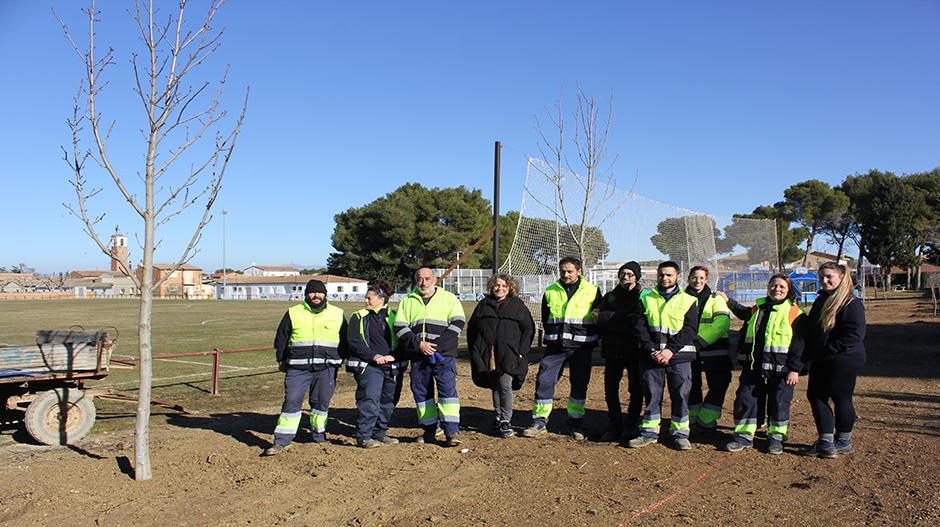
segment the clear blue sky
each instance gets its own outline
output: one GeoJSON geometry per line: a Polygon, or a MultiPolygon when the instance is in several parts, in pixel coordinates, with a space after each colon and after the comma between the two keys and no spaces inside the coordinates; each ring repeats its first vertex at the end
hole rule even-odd
{"type": "MultiPolygon", "coordinates": [[[[246,86],[252,87],[249,114],[218,205],[229,210],[227,265],[241,269],[251,264],[323,264],[330,252],[334,213],[367,203],[411,180],[430,186],[467,185],[491,197],[493,140],[504,141],[502,209],[518,209],[527,154],[537,154],[533,118],[564,89],[571,96],[578,81],[588,93],[604,98],[612,92],[615,102],[610,152],[619,156],[614,173],[626,188],[638,168],[637,194],[725,216],[781,199],[784,187],[814,177],[837,185],[846,175],[875,168],[907,174],[940,166],[940,38],[940,3],[935,1],[651,2],[263,2],[236,0],[222,8],[225,43],[202,73],[212,76],[231,64],[226,103],[235,110],[246,86]]],[[[0,174],[4,198],[0,239],[0,267],[24,262],[43,272],[107,266],[107,262],[61,204],[74,199],[59,149],[71,139],[65,124],[83,70],[51,14],[52,6],[84,40],[80,1],[0,0],[0,61],[5,71],[0,88],[0,174]]],[[[99,108],[105,121],[116,120],[113,156],[128,181],[142,168],[141,109],[130,93],[129,53],[140,50],[124,0],[100,0],[99,44],[114,47],[117,61],[99,108]]],[[[131,238],[132,260],[140,257],[132,235],[138,223],[102,173],[89,174],[105,188],[94,205],[108,213],[101,230],[109,234],[117,223],[131,238]]],[[[158,261],[172,261],[186,241],[195,217],[185,216],[164,227],[158,261]]],[[[222,264],[221,222],[218,217],[207,229],[194,263],[212,271],[222,264]]]]}

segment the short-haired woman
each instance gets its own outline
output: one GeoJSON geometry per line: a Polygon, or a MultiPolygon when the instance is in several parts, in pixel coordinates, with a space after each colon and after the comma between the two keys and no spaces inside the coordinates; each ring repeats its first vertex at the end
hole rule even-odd
{"type": "Polygon", "coordinates": [[[819,268],[821,290],[811,309],[808,321],[808,337],[807,348],[810,365],[807,397],[811,406],[819,438],[808,454],[824,458],[833,458],[840,454],[848,454],[853,451],[851,437],[856,415],[852,398],[858,373],[866,361],[866,353],[863,342],[866,330],[865,313],[862,301],[854,297],[852,278],[846,267],[834,262],[826,262],[819,268]]]}
{"type": "Polygon", "coordinates": [[[790,411],[794,388],[804,367],[803,356],[806,315],[794,300],[796,291],[789,277],[777,273],[769,279],[766,297],[757,299],[755,306],[747,307],[729,299],[729,307],[734,314],[746,322],[738,342],[739,359],[743,363],[734,405],[734,438],[724,446],[726,451],[736,452],[752,446],[757,424],[758,405],[761,396],[766,396],[768,405],[768,453],[777,455],[783,452],[783,444],[788,436],[790,411]]]}
{"type": "Polygon", "coordinates": [[[356,439],[358,446],[367,449],[400,442],[387,434],[389,420],[394,410],[396,389],[401,377],[398,373],[400,365],[393,328],[395,313],[386,306],[393,290],[390,285],[384,283],[367,287],[365,302],[366,307],[354,313],[348,323],[348,338],[351,356],[347,359],[347,371],[352,372],[357,383],[357,389],[355,394],[358,413],[356,439]]]}
{"type": "Polygon", "coordinates": [[[487,285],[488,295],[477,304],[467,325],[467,336],[471,359],[472,381],[478,386],[491,389],[496,418],[496,433],[503,438],[511,437],[514,433],[511,423],[514,390],[521,388],[528,370],[528,353],[533,339],[535,326],[530,311],[518,296],[518,289],[515,281],[509,274],[499,273],[490,278],[487,285]]]}

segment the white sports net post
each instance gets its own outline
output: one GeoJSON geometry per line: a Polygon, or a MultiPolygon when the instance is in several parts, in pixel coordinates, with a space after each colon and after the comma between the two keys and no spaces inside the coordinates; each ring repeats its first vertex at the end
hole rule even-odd
{"type": "Polygon", "coordinates": [[[775,222],[771,220],[752,220],[707,214],[654,200],[617,188],[605,193],[601,188],[595,195],[605,194],[605,199],[590,204],[582,246],[580,228],[584,195],[583,180],[564,168],[560,170],[540,159],[530,158],[527,165],[526,181],[515,238],[509,253],[499,270],[514,275],[524,300],[538,302],[547,286],[558,278],[557,263],[561,257],[583,255],[583,273],[605,293],[617,285],[617,271],[624,262],[634,260],[642,264],[642,284],[648,288],[655,284],[656,265],[663,260],[674,260],[681,266],[683,283],[692,266],[703,265],[709,267],[711,287],[726,291],[742,300],[752,300],[754,290],[763,291],[777,258],[775,222]],[[556,186],[557,173],[562,177],[556,186]]]}

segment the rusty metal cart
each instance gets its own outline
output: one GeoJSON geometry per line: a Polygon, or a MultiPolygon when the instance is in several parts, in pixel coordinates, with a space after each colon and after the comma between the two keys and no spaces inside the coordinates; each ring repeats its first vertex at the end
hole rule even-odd
{"type": "Polygon", "coordinates": [[[93,397],[106,394],[110,391],[86,389],[84,383],[89,380],[102,379],[110,373],[110,360],[116,341],[109,338],[108,331],[67,331],[43,330],[36,333],[36,345],[16,346],[0,346],[0,410],[16,411],[25,408],[24,424],[28,434],[41,443],[48,445],[67,445],[79,440],[87,434],[94,425],[96,414],[93,397]]]}

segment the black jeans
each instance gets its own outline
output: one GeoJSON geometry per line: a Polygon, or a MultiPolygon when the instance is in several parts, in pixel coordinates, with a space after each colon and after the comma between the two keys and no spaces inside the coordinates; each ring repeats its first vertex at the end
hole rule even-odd
{"type": "Polygon", "coordinates": [[[818,434],[848,433],[852,431],[856,417],[853,399],[854,390],[858,373],[865,363],[865,355],[853,354],[845,356],[836,355],[822,360],[813,361],[810,368],[807,392],[807,398],[811,406],[818,434]]]}
{"type": "Polygon", "coordinates": [[[604,378],[605,398],[608,410],[609,429],[616,431],[626,430],[631,431],[637,426],[643,406],[642,386],[640,380],[638,353],[634,353],[626,358],[610,358],[605,360],[604,378]],[[626,419],[623,418],[620,396],[620,385],[625,370],[627,374],[627,386],[629,399],[626,419]]]}

